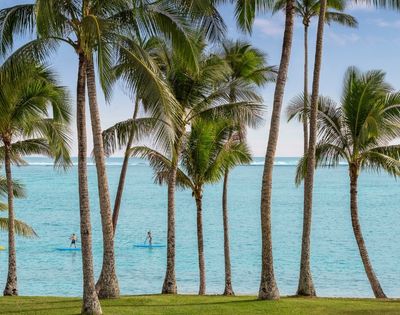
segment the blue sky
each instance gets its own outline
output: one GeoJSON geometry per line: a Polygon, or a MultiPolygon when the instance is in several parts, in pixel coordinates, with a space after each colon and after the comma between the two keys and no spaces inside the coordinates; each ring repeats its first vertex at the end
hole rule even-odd
{"type": "MultiPolygon", "coordinates": [[[[348,66],[356,66],[363,70],[380,69],[386,72],[388,82],[392,84],[395,89],[400,89],[400,12],[377,10],[363,6],[348,8],[347,13],[354,15],[359,20],[359,28],[351,29],[336,25],[331,25],[326,28],[320,90],[321,94],[340,100],[342,82],[343,76],[348,66]]],[[[237,30],[233,16],[233,7],[228,5],[220,8],[228,28],[227,36],[233,39],[237,38],[250,40],[254,45],[268,54],[270,64],[278,65],[281,51],[284,18],[282,14],[274,15],[264,14],[257,17],[252,36],[246,36],[237,30]]],[[[290,99],[302,92],[303,80],[303,31],[301,21],[297,20],[295,26],[295,30],[291,61],[284,101],[284,110],[290,99]]],[[[102,123],[103,128],[107,128],[116,122],[129,118],[132,113],[132,103],[121,87],[117,85],[111,104],[106,104],[103,98],[99,92],[99,103],[101,107],[102,123]]],[[[77,58],[73,51],[68,47],[61,47],[57,54],[51,57],[50,64],[59,75],[61,83],[69,87],[71,93],[71,97],[75,97],[77,58]]],[[[296,122],[287,123],[283,114],[277,152],[277,156],[300,156],[302,152],[302,126],[296,122]]],[[[251,130],[247,136],[254,156],[263,156],[265,153],[273,95],[273,85],[261,89],[267,108],[266,121],[265,125],[257,130],[251,130]]],[[[312,72],[312,63],[315,46],[315,27],[316,21],[314,21],[310,30],[310,77],[312,72]]],[[[10,0],[0,0],[0,8],[32,1],[10,0]]],[[[74,140],[73,147],[73,155],[76,155],[76,141],[74,140]]],[[[76,137],[73,124],[73,139],[76,137]]]]}

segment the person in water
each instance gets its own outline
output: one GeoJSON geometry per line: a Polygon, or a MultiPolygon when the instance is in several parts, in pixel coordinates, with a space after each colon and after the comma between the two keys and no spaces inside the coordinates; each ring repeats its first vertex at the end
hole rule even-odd
{"type": "Polygon", "coordinates": [[[77,237],[75,233],[73,233],[70,238],[71,242],[70,246],[71,248],[73,244],[76,249],[76,247],[77,237]]]}
{"type": "Polygon", "coordinates": [[[152,236],[151,231],[148,231],[147,234],[145,241],[146,244],[147,241],[148,240],[150,247],[152,244],[152,236]]]}

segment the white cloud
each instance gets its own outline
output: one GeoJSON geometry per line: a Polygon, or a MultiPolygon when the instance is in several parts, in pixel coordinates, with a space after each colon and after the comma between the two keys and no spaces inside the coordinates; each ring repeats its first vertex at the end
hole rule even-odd
{"type": "Polygon", "coordinates": [[[267,19],[257,18],[254,23],[255,27],[264,34],[272,37],[281,36],[283,33],[284,28],[282,22],[274,19],[267,19]]]}
{"type": "Polygon", "coordinates": [[[375,20],[374,21],[376,26],[380,27],[381,28],[391,28],[400,29],[400,20],[394,20],[390,21],[381,19],[377,19],[375,20]]]}
{"type": "Polygon", "coordinates": [[[344,33],[339,34],[332,31],[327,34],[329,39],[334,43],[340,46],[344,46],[350,44],[356,43],[357,42],[361,39],[360,38],[357,34],[353,33],[343,34],[344,33]]]}

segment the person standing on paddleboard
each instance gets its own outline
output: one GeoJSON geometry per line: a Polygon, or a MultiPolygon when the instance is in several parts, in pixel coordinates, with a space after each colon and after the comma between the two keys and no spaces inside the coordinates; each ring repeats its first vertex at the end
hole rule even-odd
{"type": "Polygon", "coordinates": [[[152,243],[152,235],[150,229],[147,233],[147,235],[144,243],[146,244],[147,240],[149,241],[149,244],[151,247],[152,243]]]}
{"type": "Polygon", "coordinates": [[[70,247],[71,248],[73,244],[76,249],[76,247],[77,237],[75,233],[73,233],[70,238],[71,242],[70,247]]]}

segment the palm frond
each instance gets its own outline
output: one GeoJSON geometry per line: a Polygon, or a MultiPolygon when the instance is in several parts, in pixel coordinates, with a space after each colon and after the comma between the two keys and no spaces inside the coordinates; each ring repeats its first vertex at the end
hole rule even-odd
{"type": "MultiPolygon", "coordinates": [[[[20,236],[27,238],[37,238],[38,236],[34,229],[22,221],[16,220],[14,220],[14,225],[15,233],[20,236]]],[[[0,229],[3,230],[7,231],[8,230],[9,222],[8,218],[0,218],[0,229]]]]}

